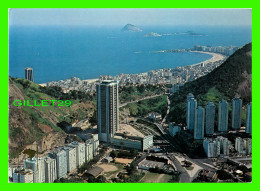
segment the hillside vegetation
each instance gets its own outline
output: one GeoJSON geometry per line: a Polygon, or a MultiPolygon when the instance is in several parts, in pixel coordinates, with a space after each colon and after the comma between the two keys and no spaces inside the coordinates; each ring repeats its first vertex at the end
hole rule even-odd
{"type": "Polygon", "coordinates": [[[163,117],[166,115],[167,109],[167,97],[166,95],[162,95],[157,97],[145,100],[139,101],[135,103],[131,103],[127,105],[122,108],[120,108],[120,111],[127,110],[129,110],[131,116],[136,117],[140,116],[144,116],[151,112],[155,112],[160,113],[163,117]]]}
{"type": "Polygon", "coordinates": [[[130,102],[131,101],[138,100],[144,97],[147,97],[155,95],[163,94],[165,91],[165,90],[162,86],[156,85],[151,85],[149,84],[145,85],[141,84],[143,85],[132,86],[134,85],[124,86],[119,89],[119,97],[120,103],[130,102]]]}
{"type": "Polygon", "coordinates": [[[93,116],[95,107],[93,103],[93,96],[80,92],[74,91],[69,94],[65,94],[61,93],[61,89],[57,87],[50,88],[42,87],[37,84],[24,79],[9,78],[9,157],[12,158],[16,157],[25,147],[37,141],[39,146],[39,151],[41,152],[52,147],[54,145],[60,145],[64,144],[66,135],[56,124],[62,121],[73,122],[83,119],[90,118],[93,116]],[[37,104],[39,104],[41,100],[58,100],[61,99],[70,99],[72,103],[70,107],[62,106],[32,106],[13,106],[13,100],[28,100],[33,104],[33,100],[37,100],[37,104]],[[51,138],[55,136],[55,140],[51,138]]]}

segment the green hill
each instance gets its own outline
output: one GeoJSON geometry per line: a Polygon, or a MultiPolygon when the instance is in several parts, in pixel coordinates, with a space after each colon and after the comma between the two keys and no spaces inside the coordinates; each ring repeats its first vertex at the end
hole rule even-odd
{"type": "MultiPolygon", "coordinates": [[[[185,124],[186,101],[186,97],[188,93],[193,93],[198,102],[198,105],[205,107],[208,102],[213,101],[216,106],[221,99],[225,99],[229,102],[231,107],[231,100],[236,96],[240,97],[243,101],[243,106],[252,101],[251,89],[252,79],[252,45],[253,44],[249,43],[237,51],[232,55],[221,65],[208,74],[191,82],[186,83],[180,90],[178,93],[176,93],[170,97],[171,103],[171,108],[170,112],[168,116],[168,121],[173,121],[179,123],[185,124]]],[[[242,125],[246,124],[245,123],[245,109],[242,113],[242,125]]]]}
{"type": "Polygon", "coordinates": [[[68,94],[64,94],[59,87],[42,87],[37,84],[24,79],[14,78],[9,77],[9,155],[10,159],[17,157],[19,153],[27,147],[35,149],[36,145],[35,142],[37,142],[39,147],[39,152],[42,152],[56,146],[63,145],[67,136],[57,125],[58,122],[65,121],[71,123],[79,120],[91,118],[93,116],[95,108],[94,101],[94,97],[83,92],[73,91],[68,94]],[[37,100],[38,105],[41,100],[71,100],[72,104],[68,107],[64,106],[63,107],[55,105],[46,107],[42,106],[22,106],[18,107],[13,105],[13,100],[29,100],[31,104],[33,100],[37,100]]]}

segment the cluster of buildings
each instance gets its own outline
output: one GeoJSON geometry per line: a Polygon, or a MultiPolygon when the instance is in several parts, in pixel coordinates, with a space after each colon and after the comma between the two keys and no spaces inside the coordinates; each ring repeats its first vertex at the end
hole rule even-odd
{"type": "Polygon", "coordinates": [[[135,133],[131,134],[124,133],[131,131],[131,125],[124,131],[119,131],[119,99],[118,88],[119,86],[118,81],[108,80],[104,80],[96,86],[97,100],[97,119],[98,137],[99,141],[118,147],[131,148],[139,150],[146,150],[153,146],[153,135],[147,135],[147,136],[135,133]]]}
{"type": "Polygon", "coordinates": [[[53,86],[57,86],[61,87],[64,93],[68,93],[70,91],[74,90],[86,92],[91,93],[95,91],[97,83],[98,83],[98,79],[88,80],[80,80],[80,79],[76,77],[72,77],[71,79],[60,80],[56,82],[57,81],[54,81],[46,83],[47,88],[48,87],[53,86]]]}
{"type": "Polygon", "coordinates": [[[228,156],[229,156],[229,151],[231,143],[230,142],[227,138],[220,136],[219,136],[215,138],[204,138],[203,143],[203,148],[207,157],[209,158],[214,157],[218,157],[223,156],[221,157],[228,156]]]}
{"type": "Polygon", "coordinates": [[[56,148],[43,157],[37,157],[29,158],[24,161],[24,167],[11,169],[12,173],[13,182],[17,183],[21,182],[48,183],[67,176],[67,174],[72,172],[86,162],[91,160],[98,152],[99,141],[114,147],[137,149],[142,151],[147,150],[153,146],[153,134],[147,134],[145,135],[130,126],[123,128],[119,126],[119,99],[118,88],[119,86],[117,81],[105,80],[96,85],[97,99],[97,124],[98,134],[93,134],[87,139],[85,143],[81,143],[75,141],[62,147],[56,148]]]}
{"type": "MultiPolygon", "coordinates": [[[[194,132],[194,139],[203,139],[205,133],[207,137],[208,136],[212,136],[214,133],[216,107],[213,102],[209,102],[206,106],[206,113],[204,108],[200,106],[197,106],[197,102],[193,94],[189,93],[187,96],[186,115],[186,119],[187,129],[194,132]]],[[[218,109],[218,131],[222,133],[228,133],[228,125],[229,105],[227,101],[223,100],[219,102],[218,109]]],[[[238,131],[240,129],[241,125],[242,101],[242,100],[238,98],[234,98],[232,101],[232,130],[238,131]]],[[[247,116],[246,133],[252,135],[252,103],[247,104],[247,116]]]]}
{"type": "Polygon", "coordinates": [[[251,155],[252,153],[252,139],[250,138],[245,138],[237,137],[235,141],[235,150],[239,153],[237,154],[241,156],[246,155],[251,155]]]}
{"type": "MultiPolygon", "coordinates": [[[[168,84],[170,83],[174,85],[175,89],[177,89],[185,83],[196,79],[207,74],[217,67],[222,64],[224,60],[213,62],[205,64],[204,63],[187,66],[181,67],[177,67],[172,69],[168,68],[153,70],[148,72],[135,74],[125,74],[121,73],[121,74],[115,76],[107,75],[100,76],[99,79],[85,80],[81,80],[77,77],[73,77],[69,79],[54,81],[46,83],[46,86],[50,87],[51,86],[57,86],[61,87],[64,93],[74,90],[86,92],[91,93],[95,92],[96,86],[100,81],[107,80],[111,80],[118,81],[120,86],[123,86],[127,84],[149,84],[153,85],[160,84],[168,84]]],[[[179,90],[172,89],[172,94],[179,90]]]]}
{"type": "Polygon", "coordinates": [[[177,67],[172,69],[168,68],[153,70],[145,73],[133,74],[123,74],[123,73],[116,76],[106,75],[100,76],[100,81],[105,80],[115,80],[119,81],[119,84],[123,86],[123,85],[131,83],[132,84],[149,84],[153,85],[160,84],[171,84],[180,85],[180,86],[189,81],[195,80],[196,79],[207,74],[223,63],[224,60],[219,60],[221,61],[212,62],[205,64],[203,62],[199,64],[197,64],[181,67],[177,67]]]}
{"type": "Polygon", "coordinates": [[[24,168],[18,168],[12,169],[12,177],[14,183],[51,183],[58,179],[66,177],[68,173],[70,173],[74,171],[86,162],[90,161],[95,156],[98,154],[98,149],[99,141],[97,135],[93,135],[91,139],[89,139],[84,143],[74,141],[69,144],[65,145],[64,147],[60,147],[56,148],[47,154],[46,156],[29,158],[24,161],[24,168]]]}
{"type": "Polygon", "coordinates": [[[199,51],[211,52],[218,53],[229,56],[233,54],[235,51],[239,49],[239,47],[233,46],[231,45],[227,47],[219,46],[216,47],[206,46],[195,45],[192,50],[199,51]]]}

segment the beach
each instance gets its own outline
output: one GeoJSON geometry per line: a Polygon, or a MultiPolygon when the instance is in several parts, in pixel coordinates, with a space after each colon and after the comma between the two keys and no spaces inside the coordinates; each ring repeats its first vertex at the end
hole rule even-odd
{"type": "Polygon", "coordinates": [[[194,65],[203,64],[201,63],[206,64],[219,61],[222,60],[224,60],[226,57],[224,55],[216,53],[209,52],[199,51],[189,51],[192,52],[204,54],[208,54],[212,56],[213,57],[209,59],[192,65],[194,65]]]}

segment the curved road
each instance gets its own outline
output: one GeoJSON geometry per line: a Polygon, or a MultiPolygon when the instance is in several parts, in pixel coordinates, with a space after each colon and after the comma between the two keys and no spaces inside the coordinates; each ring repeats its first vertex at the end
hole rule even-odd
{"type": "Polygon", "coordinates": [[[125,105],[132,103],[136,103],[136,102],[144,100],[153,98],[164,95],[164,94],[165,93],[161,94],[145,97],[134,101],[127,102],[119,105],[119,109],[121,107],[127,106],[125,105]]]}

